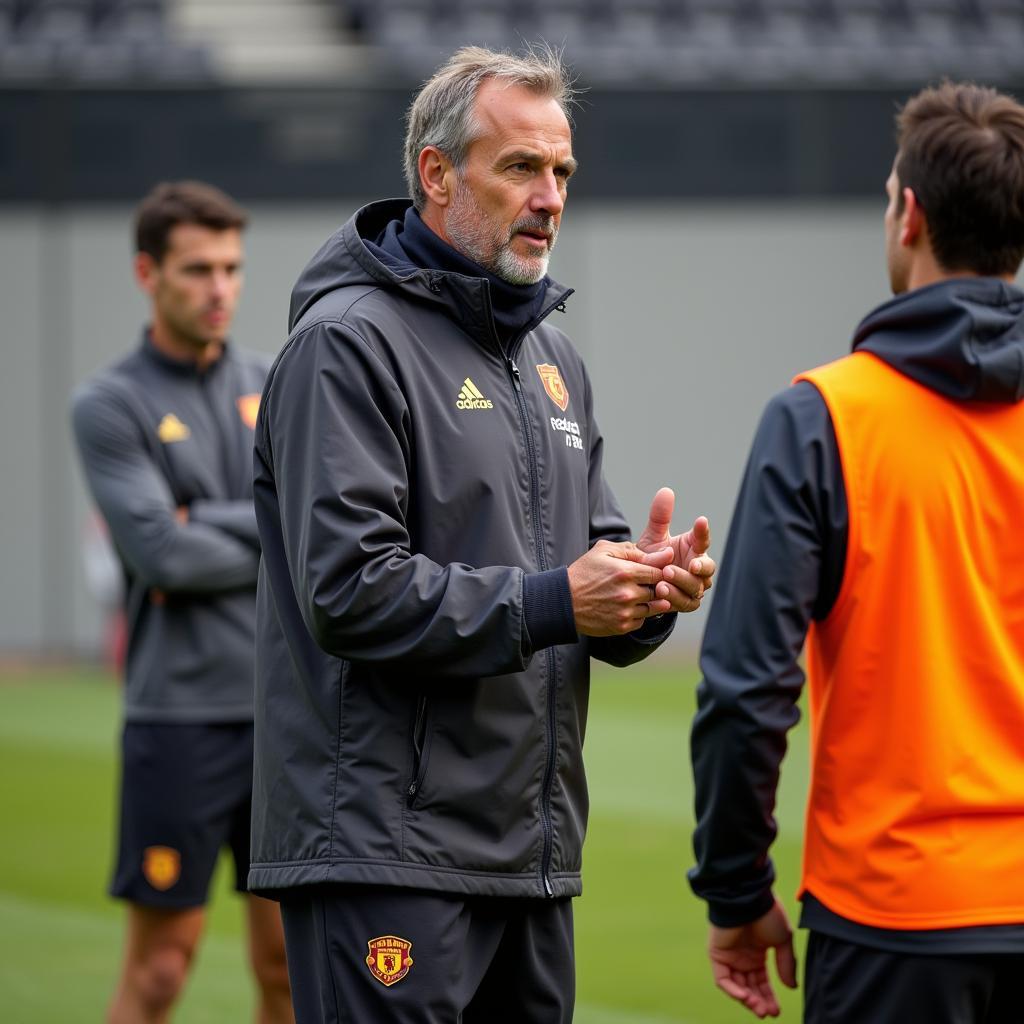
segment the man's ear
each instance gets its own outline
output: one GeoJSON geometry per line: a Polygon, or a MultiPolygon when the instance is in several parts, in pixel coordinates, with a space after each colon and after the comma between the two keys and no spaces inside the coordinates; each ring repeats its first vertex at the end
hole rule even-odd
{"type": "Polygon", "coordinates": [[[152,295],[155,289],[159,270],[159,264],[149,253],[137,252],[134,257],[133,268],[135,278],[140,289],[148,295],[152,295]]]}
{"type": "Polygon", "coordinates": [[[925,214],[917,199],[915,194],[910,187],[904,187],[902,191],[903,211],[899,236],[899,243],[906,247],[913,246],[927,226],[925,214]]]}
{"type": "Polygon", "coordinates": [[[454,187],[455,171],[449,158],[434,146],[427,146],[419,153],[418,166],[420,182],[428,201],[440,207],[447,207],[451,201],[454,187]]]}

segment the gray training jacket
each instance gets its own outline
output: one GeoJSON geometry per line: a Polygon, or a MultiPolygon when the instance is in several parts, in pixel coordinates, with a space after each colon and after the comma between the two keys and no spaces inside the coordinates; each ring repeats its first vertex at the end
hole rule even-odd
{"type": "Polygon", "coordinates": [[[592,655],[623,666],[649,655],[671,630],[671,615],[642,633],[590,642],[575,634],[565,568],[599,539],[624,540],[630,531],[602,475],[602,438],[593,418],[591,387],[581,359],[563,332],[541,320],[570,294],[551,283],[544,311],[504,352],[496,338],[485,279],[410,267],[399,274],[366,248],[409,203],[391,200],[364,208],[326,243],[302,274],[293,293],[293,332],[268,377],[256,433],[255,504],[263,551],[258,600],[255,774],[250,888],[267,893],[323,882],[371,883],[470,894],[529,897],[579,895],[581,855],[589,805],[582,756],[592,655]]]}
{"type": "Polygon", "coordinates": [[[128,635],[125,689],[126,722],[228,722],[251,720],[254,661],[255,591],[260,553],[252,499],[252,422],[270,359],[226,347],[223,356],[204,372],[158,352],[144,333],[138,349],[84,383],[73,398],[72,422],[87,484],[105,520],[123,568],[128,635]],[[174,513],[180,505],[188,508],[188,523],[179,524],[174,513]]]}

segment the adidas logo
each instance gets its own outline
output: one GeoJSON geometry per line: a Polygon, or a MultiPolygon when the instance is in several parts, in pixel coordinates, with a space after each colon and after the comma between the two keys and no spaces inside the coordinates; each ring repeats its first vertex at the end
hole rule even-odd
{"type": "Polygon", "coordinates": [[[185,424],[173,413],[168,413],[162,419],[157,428],[157,435],[161,442],[167,444],[187,440],[192,435],[189,427],[185,424]]]}
{"type": "Polygon", "coordinates": [[[478,409],[493,409],[493,402],[486,399],[468,376],[464,381],[456,402],[457,408],[465,410],[478,409]]]}

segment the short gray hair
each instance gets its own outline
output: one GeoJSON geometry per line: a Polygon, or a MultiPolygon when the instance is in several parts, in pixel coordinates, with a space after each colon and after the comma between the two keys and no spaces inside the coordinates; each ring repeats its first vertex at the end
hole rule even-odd
{"type": "Polygon", "coordinates": [[[405,173],[408,189],[417,210],[424,209],[426,197],[420,182],[418,166],[419,153],[427,146],[433,146],[449,158],[457,169],[463,168],[469,147],[479,130],[473,116],[475,99],[480,86],[489,79],[498,79],[512,86],[523,86],[543,97],[550,97],[556,101],[571,122],[570,108],[575,95],[572,79],[559,51],[546,44],[531,47],[521,54],[493,51],[482,47],[468,46],[457,50],[422,87],[407,112],[404,154],[405,173]]]}

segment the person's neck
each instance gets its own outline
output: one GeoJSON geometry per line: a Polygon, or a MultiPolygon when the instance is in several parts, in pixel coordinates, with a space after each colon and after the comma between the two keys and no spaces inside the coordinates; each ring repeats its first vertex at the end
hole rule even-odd
{"type": "Polygon", "coordinates": [[[218,360],[223,350],[223,342],[213,341],[202,344],[197,344],[179,335],[164,322],[155,319],[150,328],[150,338],[153,345],[159,352],[177,361],[194,363],[198,371],[203,371],[218,360]]]}
{"type": "Polygon", "coordinates": [[[967,278],[994,277],[1009,284],[1014,284],[1016,274],[1001,274],[983,275],[970,268],[950,268],[941,264],[932,249],[928,238],[919,238],[917,247],[913,250],[907,277],[907,291],[913,290],[948,281],[967,278]]]}
{"type": "Polygon", "coordinates": [[[1008,284],[1015,284],[1015,275],[1009,274],[1003,274],[983,275],[971,270],[966,269],[950,271],[939,267],[916,269],[912,268],[908,277],[907,290],[912,291],[935,284],[968,278],[991,277],[1001,280],[1008,284]]]}
{"type": "Polygon", "coordinates": [[[419,211],[418,210],[421,222],[427,227],[444,242],[453,248],[455,248],[454,244],[445,231],[444,221],[436,207],[429,204],[419,211]]]}

